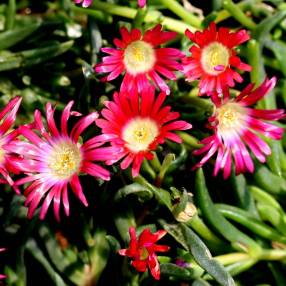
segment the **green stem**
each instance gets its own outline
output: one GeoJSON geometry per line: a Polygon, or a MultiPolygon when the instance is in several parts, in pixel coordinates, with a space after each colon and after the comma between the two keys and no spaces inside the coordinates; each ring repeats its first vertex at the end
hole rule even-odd
{"type": "Polygon", "coordinates": [[[199,29],[201,29],[202,28],[200,19],[189,12],[183,7],[175,0],[160,0],[161,3],[171,11],[175,14],[179,16],[183,21],[199,29]]]}
{"type": "Polygon", "coordinates": [[[267,250],[262,250],[262,251],[259,256],[259,259],[264,260],[285,260],[286,256],[286,250],[274,249],[269,249],[271,250],[265,249],[267,250]]]}
{"type": "Polygon", "coordinates": [[[182,131],[178,131],[177,134],[182,138],[183,142],[189,146],[193,149],[199,148],[203,146],[203,145],[198,143],[199,141],[198,139],[191,135],[187,133],[182,131]]]}
{"type": "Polygon", "coordinates": [[[155,171],[158,172],[161,170],[161,164],[156,152],[152,152],[154,156],[152,160],[151,159],[150,164],[155,171]]]}
{"type": "Polygon", "coordinates": [[[142,23],[143,23],[147,13],[147,9],[145,8],[139,8],[133,21],[133,25],[131,25],[135,28],[139,28],[140,29],[142,25],[142,23]]]}
{"type": "Polygon", "coordinates": [[[251,30],[254,29],[255,29],[256,25],[251,19],[247,17],[239,7],[239,6],[235,4],[230,0],[224,0],[223,3],[223,7],[239,22],[244,26],[251,30]]]}
{"type": "Polygon", "coordinates": [[[180,98],[183,102],[191,105],[197,108],[203,109],[207,111],[208,111],[212,110],[214,105],[212,104],[210,100],[201,98],[196,95],[194,97],[192,93],[188,93],[190,94],[184,96],[180,98]]]}
{"type": "Polygon", "coordinates": [[[147,173],[148,173],[151,178],[154,179],[156,178],[156,174],[154,170],[152,168],[149,163],[145,158],[142,163],[142,170],[143,170],[147,173]]]}
{"type": "MultiPolygon", "coordinates": [[[[144,22],[149,23],[159,22],[163,25],[168,29],[179,33],[184,34],[186,29],[193,31],[197,30],[195,27],[183,22],[183,21],[178,20],[165,16],[161,13],[157,11],[151,11],[149,10],[144,18],[144,22]]],[[[132,19],[136,18],[137,10],[129,7],[125,7],[109,3],[102,2],[94,0],[92,8],[95,10],[99,10],[106,14],[106,13],[132,19]]],[[[87,13],[90,9],[83,9],[82,12],[87,13]]]]}
{"type": "Polygon", "coordinates": [[[244,261],[250,258],[250,256],[246,253],[242,253],[238,252],[236,253],[231,253],[218,256],[214,257],[215,259],[224,265],[227,265],[239,262],[244,261]]]}
{"type": "Polygon", "coordinates": [[[214,247],[217,248],[219,248],[224,245],[224,242],[217,237],[214,233],[209,230],[209,229],[200,218],[198,215],[195,215],[192,219],[187,222],[186,224],[196,231],[197,233],[214,247]]]}
{"type": "Polygon", "coordinates": [[[6,21],[6,25],[5,29],[8,30],[12,30],[14,28],[16,12],[16,0],[9,0],[8,7],[7,6],[6,21]]]}
{"type": "Polygon", "coordinates": [[[112,23],[112,18],[109,14],[108,16],[104,13],[100,11],[97,11],[80,7],[73,5],[71,5],[71,9],[76,13],[84,13],[104,23],[112,23]]]}
{"type": "MultiPolygon", "coordinates": [[[[261,2],[261,0],[255,0],[257,1],[251,0],[243,0],[245,1],[240,1],[240,2],[236,4],[241,10],[242,11],[244,11],[250,8],[252,4],[253,5],[255,4],[252,2],[261,2]]],[[[217,23],[221,22],[231,17],[232,16],[230,12],[226,10],[222,10],[217,13],[217,15],[215,21],[217,23]]]]}

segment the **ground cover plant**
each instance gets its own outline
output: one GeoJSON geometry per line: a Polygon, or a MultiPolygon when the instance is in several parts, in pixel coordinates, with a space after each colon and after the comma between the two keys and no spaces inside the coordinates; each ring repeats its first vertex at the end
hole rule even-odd
{"type": "Polygon", "coordinates": [[[175,285],[185,286],[222,285],[286,285],[286,160],[285,115],[286,93],[286,4],[279,0],[206,1],[148,0],[74,0],[9,0],[0,2],[0,266],[0,285],[114,286],[175,285]]]}

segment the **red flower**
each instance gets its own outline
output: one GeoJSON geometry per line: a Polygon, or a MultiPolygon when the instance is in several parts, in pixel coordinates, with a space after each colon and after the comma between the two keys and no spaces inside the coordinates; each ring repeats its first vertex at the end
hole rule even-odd
{"type": "Polygon", "coordinates": [[[236,54],[234,47],[248,40],[250,37],[244,29],[237,32],[232,32],[227,28],[222,27],[217,31],[215,23],[211,23],[209,27],[202,32],[197,31],[195,34],[188,30],[186,30],[186,35],[190,40],[196,44],[190,48],[191,56],[187,57],[183,60],[184,72],[188,81],[200,80],[199,84],[200,94],[210,94],[214,91],[221,93],[226,86],[232,87],[235,85],[234,80],[238,82],[242,82],[243,78],[234,70],[230,67],[234,67],[240,70],[248,71],[252,70],[250,66],[242,62],[236,54]]]}
{"type": "Polygon", "coordinates": [[[269,80],[267,78],[257,89],[253,90],[254,85],[252,83],[247,87],[234,99],[230,98],[228,92],[224,92],[224,98],[218,97],[213,97],[216,107],[214,114],[209,120],[211,127],[215,130],[215,134],[200,141],[205,146],[193,152],[196,155],[206,154],[195,167],[200,167],[212,157],[218,151],[214,171],[215,176],[221,168],[223,171],[224,178],[228,178],[231,172],[232,158],[233,156],[236,171],[236,175],[247,171],[254,172],[254,164],[246,145],[249,149],[260,162],[264,163],[266,160],[266,156],[271,154],[271,150],[259,135],[276,140],[280,140],[283,135],[284,129],[266,121],[275,120],[279,120],[285,116],[283,109],[265,110],[254,109],[249,107],[265,96],[276,84],[276,77],[269,80]]]}
{"type": "Polygon", "coordinates": [[[139,92],[151,85],[150,80],[168,95],[170,93],[170,89],[160,75],[172,80],[176,80],[175,70],[182,70],[182,66],[176,61],[184,56],[180,50],[172,48],[159,48],[158,46],[176,37],[176,32],[164,32],[161,25],[158,25],[152,29],[148,30],[142,35],[140,30],[136,29],[132,29],[130,32],[124,27],[120,29],[122,40],[118,39],[113,40],[117,48],[102,48],[102,51],[110,55],[103,58],[103,63],[99,64],[95,66],[95,71],[101,73],[110,73],[102,80],[110,81],[118,77],[120,74],[125,73],[121,86],[121,91],[126,92],[132,91],[137,89],[139,92]]]}
{"type": "Polygon", "coordinates": [[[158,240],[162,238],[167,232],[164,230],[160,230],[152,234],[149,228],[144,229],[137,241],[136,234],[134,226],[129,228],[130,240],[129,249],[123,249],[119,250],[119,254],[121,255],[130,257],[133,261],[132,260],[132,264],[138,272],[144,272],[149,268],[153,277],[157,280],[161,279],[160,278],[160,266],[157,257],[156,252],[164,252],[168,251],[171,247],[164,245],[159,245],[155,244],[158,240]]]}
{"type": "Polygon", "coordinates": [[[151,151],[156,149],[158,145],[164,143],[166,138],[178,143],[182,142],[181,138],[172,131],[191,129],[191,124],[181,120],[175,120],[181,115],[177,112],[171,112],[171,106],[161,107],[166,97],[166,93],[160,93],[156,100],[155,97],[155,90],[151,86],[148,90],[144,90],[139,98],[137,92],[129,96],[122,92],[114,94],[114,100],[105,102],[106,108],[102,109],[102,114],[105,119],[97,119],[96,122],[98,126],[102,128],[102,133],[108,136],[112,146],[121,148],[121,152],[118,153],[118,158],[106,163],[110,164],[124,157],[121,166],[122,170],[128,168],[132,162],[132,173],[133,177],[138,176],[141,164],[144,158],[149,160],[153,159],[153,155],[151,151]]]}
{"type": "Polygon", "coordinates": [[[68,185],[79,200],[86,206],[88,205],[79,179],[79,175],[84,173],[105,180],[110,180],[110,172],[97,163],[115,157],[118,151],[115,147],[102,147],[102,140],[107,138],[103,135],[96,136],[84,142],[81,142],[80,136],[87,127],[95,124],[95,120],[99,115],[95,112],[81,118],[75,125],[69,133],[68,128],[68,120],[72,115],[81,116],[78,112],[71,111],[73,103],[72,101],[64,108],[60,121],[61,123],[60,130],[56,125],[54,117],[55,110],[49,102],[46,106],[46,115],[47,127],[43,123],[40,111],[36,109],[34,123],[28,126],[24,125],[19,128],[19,133],[27,139],[27,141],[16,141],[9,144],[9,150],[19,155],[17,165],[20,170],[25,173],[25,177],[15,182],[16,187],[17,186],[29,183],[24,193],[27,198],[25,204],[29,207],[28,216],[31,219],[41,200],[43,200],[43,205],[40,212],[40,218],[44,219],[50,205],[53,201],[54,212],[56,219],[60,221],[60,204],[63,203],[64,208],[66,215],[69,215],[68,185]]]}

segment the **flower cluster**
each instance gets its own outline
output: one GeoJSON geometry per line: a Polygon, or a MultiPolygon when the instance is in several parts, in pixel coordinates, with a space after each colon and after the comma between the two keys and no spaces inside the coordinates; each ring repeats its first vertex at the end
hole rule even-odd
{"type": "MultiPolygon", "coordinates": [[[[36,110],[34,114],[34,121],[11,131],[21,102],[20,96],[12,99],[0,113],[0,183],[10,184],[18,194],[23,187],[26,199],[25,204],[28,208],[28,217],[31,218],[42,203],[39,216],[43,220],[52,204],[56,220],[60,220],[61,203],[66,216],[70,214],[69,197],[70,190],[85,206],[89,205],[80,181],[80,175],[87,175],[106,181],[110,179],[110,173],[107,166],[120,162],[120,168],[124,170],[131,166],[132,177],[138,177],[143,160],[152,160],[156,149],[168,139],[179,144],[182,140],[176,132],[193,128],[191,124],[183,120],[179,120],[180,114],[171,110],[171,106],[165,104],[171,91],[168,80],[177,80],[177,72],[182,72],[188,82],[198,80],[199,95],[208,97],[215,109],[208,121],[212,134],[201,141],[203,145],[200,149],[194,151],[194,155],[204,155],[194,168],[198,168],[205,164],[217,152],[214,169],[214,176],[222,169],[224,178],[230,177],[232,165],[234,165],[236,174],[255,171],[252,156],[263,163],[271,152],[269,145],[262,139],[266,137],[276,140],[282,139],[284,129],[269,122],[279,120],[285,116],[282,109],[262,110],[251,107],[269,93],[276,85],[276,78],[267,79],[259,86],[254,89],[254,84],[250,84],[236,96],[232,96],[230,88],[235,86],[235,82],[242,82],[243,78],[238,71],[250,71],[251,67],[241,61],[234,48],[251,38],[245,30],[233,32],[226,28],[217,28],[213,22],[205,31],[193,33],[186,30],[186,35],[193,43],[190,49],[191,55],[187,57],[178,49],[164,46],[170,41],[176,39],[176,33],[163,31],[161,24],[142,33],[139,29],[128,30],[124,27],[120,28],[121,39],[114,39],[115,48],[109,47],[101,48],[107,55],[94,68],[96,73],[108,74],[101,80],[110,81],[123,75],[119,93],[115,92],[112,100],[105,101],[101,113],[93,112],[85,116],[76,111],[72,111],[73,101],[69,102],[63,110],[60,119],[60,124],[56,124],[55,115],[56,108],[50,103],[46,103],[45,122],[40,111],[36,110]],[[87,128],[93,128],[94,132],[97,125],[102,132],[88,139],[84,135],[87,128]],[[71,116],[77,121],[73,127],[69,129],[68,122],[71,116]],[[11,174],[18,174],[16,182],[11,174]],[[156,89],[160,91],[157,96],[156,89]]],[[[144,272],[148,267],[155,279],[160,279],[160,268],[156,253],[167,251],[170,247],[154,244],[167,232],[160,230],[153,234],[147,228],[142,232],[137,240],[134,228],[130,228],[130,245],[128,249],[123,249],[118,253],[132,258],[132,264],[138,272],[144,272]]],[[[74,0],[85,7],[91,4],[90,0],[74,0]]],[[[144,1],[139,1],[140,6],[146,5],[144,1]]]]}

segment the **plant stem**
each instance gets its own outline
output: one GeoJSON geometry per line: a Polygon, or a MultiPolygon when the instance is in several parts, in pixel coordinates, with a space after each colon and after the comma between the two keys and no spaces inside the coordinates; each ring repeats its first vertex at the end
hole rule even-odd
{"type": "Polygon", "coordinates": [[[218,248],[222,247],[224,244],[224,242],[217,237],[214,233],[209,230],[209,229],[200,218],[198,215],[196,215],[191,219],[190,219],[186,224],[196,231],[199,235],[211,244],[212,244],[213,247],[218,248]]]}
{"type": "Polygon", "coordinates": [[[185,22],[199,29],[201,29],[201,21],[200,19],[189,12],[183,7],[175,0],[160,0],[161,3],[171,11],[175,14],[179,16],[185,22]]]}
{"type": "MultiPolygon", "coordinates": [[[[144,22],[151,23],[160,21],[162,25],[163,25],[168,29],[179,33],[184,34],[186,29],[188,29],[191,31],[195,31],[196,29],[195,27],[185,23],[182,21],[167,17],[163,15],[158,11],[148,11],[144,19],[144,22]]],[[[95,10],[99,10],[106,14],[110,14],[120,16],[131,19],[135,18],[137,13],[137,9],[130,8],[108,3],[98,1],[94,0],[92,7],[95,10]]],[[[81,12],[89,14],[91,9],[82,9],[81,12]]]]}
{"type": "Polygon", "coordinates": [[[249,29],[255,29],[256,25],[251,19],[247,17],[239,7],[230,0],[224,0],[223,3],[223,7],[239,22],[244,26],[249,29]]]}
{"type": "Polygon", "coordinates": [[[6,22],[5,29],[8,30],[12,30],[14,27],[16,11],[16,0],[9,0],[8,7],[7,5],[6,22]]]}
{"type": "Polygon", "coordinates": [[[235,253],[231,253],[218,256],[214,257],[215,259],[224,265],[227,265],[232,264],[238,262],[244,261],[250,258],[248,254],[246,253],[242,253],[239,252],[235,253]]]}
{"type": "Polygon", "coordinates": [[[100,11],[96,11],[91,9],[88,9],[80,7],[73,5],[71,5],[71,8],[74,12],[79,13],[84,13],[104,23],[112,23],[112,18],[109,14],[108,16],[104,13],[100,11]]]}
{"type": "Polygon", "coordinates": [[[143,23],[147,13],[147,9],[145,8],[139,8],[134,19],[133,20],[133,28],[138,28],[140,29],[142,25],[142,23],[143,23]]]}
{"type": "Polygon", "coordinates": [[[182,131],[178,131],[177,134],[182,138],[183,142],[189,146],[193,149],[199,148],[203,146],[203,145],[198,143],[199,141],[198,139],[187,133],[182,131]]]}

